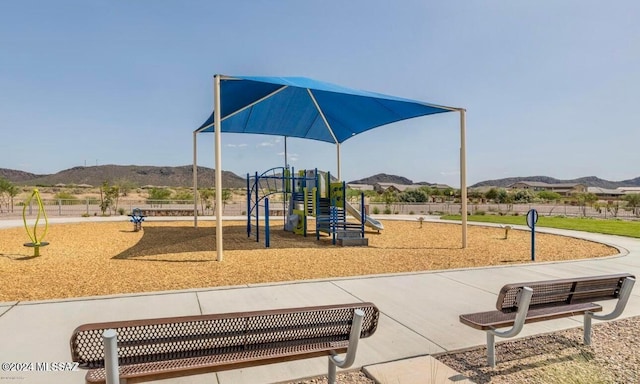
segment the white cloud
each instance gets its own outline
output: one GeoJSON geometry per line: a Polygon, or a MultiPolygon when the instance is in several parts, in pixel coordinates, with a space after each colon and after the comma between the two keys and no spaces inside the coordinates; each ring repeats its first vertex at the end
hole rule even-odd
{"type": "Polygon", "coordinates": [[[274,146],[274,144],[270,142],[263,142],[258,144],[257,143],[257,147],[269,147],[274,146]]]}
{"type": "MultiPolygon", "coordinates": [[[[287,157],[289,158],[294,157],[299,157],[299,155],[295,153],[287,153],[287,157]]],[[[276,154],[279,156],[284,156],[285,154],[285,152],[280,152],[276,154]]]]}
{"type": "Polygon", "coordinates": [[[440,174],[444,176],[458,175],[461,173],[458,171],[440,171],[440,174]]]}
{"type": "Polygon", "coordinates": [[[247,146],[247,144],[243,144],[245,143],[241,144],[226,144],[226,147],[231,148],[242,148],[247,146]]]}

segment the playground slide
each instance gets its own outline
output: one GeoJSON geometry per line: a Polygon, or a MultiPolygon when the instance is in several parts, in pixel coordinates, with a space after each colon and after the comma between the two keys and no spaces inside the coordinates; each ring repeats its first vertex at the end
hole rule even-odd
{"type": "MultiPolygon", "coordinates": [[[[367,215],[365,215],[365,225],[371,228],[378,230],[382,230],[384,229],[383,224],[378,221],[367,215]]],[[[347,202],[346,203],[346,208],[347,212],[360,221],[361,221],[361,213],[354,207],[347,202]]]]}

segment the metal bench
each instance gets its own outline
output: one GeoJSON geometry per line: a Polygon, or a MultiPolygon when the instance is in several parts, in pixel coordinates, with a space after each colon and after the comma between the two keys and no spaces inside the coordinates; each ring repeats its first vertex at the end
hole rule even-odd
{"type": "Polygon", "coordinates": [[[194,216],[194,208],[187,208],[183,209],[177,208],[144,208],[141,210],[143,215],[151,217],[154,216],[194,216]]]}
{"type": "Polygon", "coordinates": [[[371,336],[376,331],[379,315],[377,307],[370,302],[324,306],[166,318],[86,324],[75,329],[70,341],[72,360],[87,370],[86,383],[105,383],[108,376],[110,382],[128,383],[134,383],[173,377],[220,371],[294,360],[322,356],[329,356],[329,383],[335,383],[336,367],[347,368],[353,364],[359,339],[371,336]],[[336,355],[346,353],[344,359],[336,355]],[[117,345],[113,340],[117,332],[117,345]]]}
{"type": "Polygon", "coordinates": [[[592,318],[599,320],[611,320],[621,315],[626,305],[635,281],[635,276],[625,273],[610,275],[552,280],[513,284],[507,284],[501,290],[496,303],[497,310],[484,312],[460,315],[460,322],[476,329],[486,331],[487,339],[487,358],[489,366],[495,367],[495,336],[506,338],[513,337],[520,333],[524,324],[579,315],[584,315],[584,345],[591,345],[591,322],[592,318]],[[597,315],[593,313],[602,311],[602,306],[593,302],[617,298],[616,308],[610,313],[605,315],[597,315]],[[497,328],[513,327],[504,331],[497,331],[497,328]]]}

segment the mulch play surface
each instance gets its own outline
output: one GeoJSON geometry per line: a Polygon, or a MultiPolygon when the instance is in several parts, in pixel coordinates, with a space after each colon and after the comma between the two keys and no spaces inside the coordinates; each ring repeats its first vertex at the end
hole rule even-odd
{"type": "MultiPolygon", "coordinates": [[[[468,226],[468,248],[461,249],[460,225],[424,222],[422,226],[416,221],[383,221],[385,228],[380,234],[368,230],[369,247],[335,247],[326,235],[316,242],[315,233],[305,237],[282,231],[282,223],[272,223],[270,249],[246,237],[246,222],[224,222],[224,261],[216,262],[214,222],[201,221],[196,229],[191,222],[144,222],[142,231],[134,232],[131,224],[123,218],[123,222],[64,224],[51,225],[45,240],[51,244],[40,249],[40,257],[33,257],[33,249],[24,247],[23,243],[30,241],[23,227],[0,230],[0,302],[65,298],[127,293],[157,291],[350,276],[526,263],[530,263],[530,235],[528,231],[511,230],[506,240],[503,229],[473,226],[468,226]]],[[[615,248],[583,240],[539,233],[536,237],[536,261],[541,262],[590,258],[618,254],[615,248]]]]}

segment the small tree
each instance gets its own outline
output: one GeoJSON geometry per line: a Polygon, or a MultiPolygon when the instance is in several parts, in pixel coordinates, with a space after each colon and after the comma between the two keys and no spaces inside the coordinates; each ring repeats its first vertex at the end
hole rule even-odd
{"type": "Polygon", "coordinates": [[[391,213],[391,205],[396,202],[398,201],[397,195],[396,192],[391,189],[388,189],[383,192],[382,197],[383,201],[385,205],[385,213],[391,213]]]}
{"type": "Polygon", "coordinates": [[[0,212],[2,212],[2,203],[6,197],[5,205],[8,212],[13,212],[14,204],[14,198],[18,195],[20,191],[18,187],[17,187],[12,183],[8,180],[0,176],[0,212]]]}
{"type": "Polygon", "coordinates": [[[231,201],[233,194],[231,190],[229,189],[222,189],[221,200],[222,200],[223,208],[222,210],[224,211],[224,209],[229,202],[231,201]]]}
{"type": "Polygon", "coordinates": [[[550,211],[549,210],[549,215],[551,215],[554,210],[558,205],[562,197],[559,193],[556,192],[543,190],[543,191],[538,192],[537,197],[538,199],[542,200],[542,202],[546,203],[553,202],[554,204],[550,211]]]}
{"type": "Polygon", "coordinates": [[[108,181],[104,181],[100,189],[100,207],[102,215],[106,215],[108,209],[111,209],[114,213],[117,209],[118,205],[118,201],[120,193],[118,186],[110,186],[108,181]]]}
{"type": "Polygon", "coordinates": [[[181,190],[177,191],[173,194],[172,199],[175,200],[182,202],[187,201],[193,201],[193,194],[191,190],[181,190]]]}
{"type": "Polygon", "coordinates": [[[162,205],[162,201],[169,201],[171,194],[171,190],[164,188],[154,188],[149,189],[147,203],[152,205],[152,207],[156,204],[162,205]]]}
{"type": "Polygon", "coordinates": [[[427,202],[429,197],[427,193],[420,189],[416,190],[408,190],[401,193],[398,197],[399,201],[404,202],[416,203],[420,203],[427,202]]]}
{"type": "Polygon", "coordinates": [[[358,201],[362,193],[362,192],[363,191],[354,189],[348,188],[347,187],[346,195],[347,201],[352,202],[358,201]]]}
{"type": "Polygon", "coordinates": [[[518,190],[513,196],[514,202],[519,203],[528,203],[532,202],[534,197],[530,190],[526,190],[528,189],[524,189],[522,190],[518,190]]]}
{"type": "Polygon", "coordinates": [[[495,188],[491,188],[485,193],[485,197],[487,200],[491,200],[496,201],[498,197],[499,193],[499,190],[495,188]]]}
{"type": "Polygon", "coordinates": [[[607,212],[611,213],[614,218],[617,218],[620,205],[620,202],[617,200],[613,201],[609,201],[607,202],[607,206],[606,208],[607,212]]]}
{"type": "Polygon", "coordinates": [[[125,179],[122,179],[115,183],[119,188],[120,194],[120,196],[125,197],[127,197],[130,192],[138,186],[133,182],[129,180],[125,179]]]}
{"type": "Polygon", "coordinates": [[[579,193],[575,193],[574,196],[575,197],[578,204],[581,208],[583,217],[584,216],[586,216],[586,210],[588,206],[590,206],[598,200],[598,199],[596,195],[592,193],[587,193],[581,192],[579,193]]]}
{"type": "Polygon", "coordinates": [[[626,209],[632,211],[635,216],[640,216],[640,194],[638,193],[634,193],[632,194],[628,194],[624,196],[624,200],[626,201],[626,209]]]}
{"type": "Polygon", "coordinates": [[[477,201],[481,200],[484,196],[484,194],[479,191],[475,190],[470,190],[467,195],[468,199],[477,201]]]}
{"type": "Polygon", "coordinates": [[[213,203],[213,198],[216,192],[212,189],[200,189],[199,192],[201,209],[204,214],[206,208],[206,210],[211,210],[214,204],[213,203]]]}

